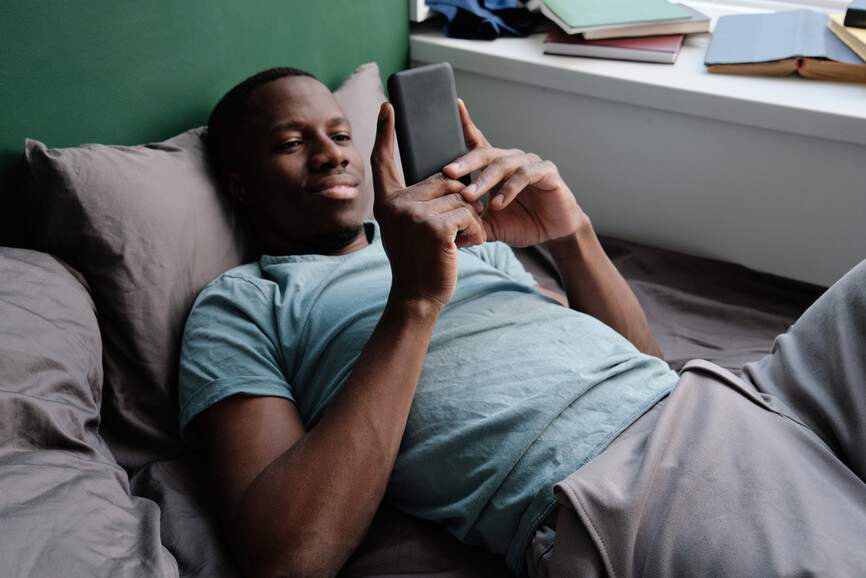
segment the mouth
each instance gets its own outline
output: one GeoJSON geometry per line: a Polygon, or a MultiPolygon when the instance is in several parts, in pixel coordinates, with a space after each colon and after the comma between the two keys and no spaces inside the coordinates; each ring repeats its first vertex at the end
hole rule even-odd
{"type": "Polygon", "coordinates": [[[309,189],[312,193],[322,197],[339,200],[344,200],[353,199],[359,196],[360,192],[358,179],[348,175],[341,175],[327,178],[309,189]]]}

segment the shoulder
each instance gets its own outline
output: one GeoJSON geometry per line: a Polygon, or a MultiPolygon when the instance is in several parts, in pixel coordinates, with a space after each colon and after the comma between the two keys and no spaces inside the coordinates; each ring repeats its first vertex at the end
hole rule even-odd
{"type": "Polygon", "coordinates": [[[218,291],[233,285],[250,285],[258,287],[268,284],[264,276],[259,262],[253,262],[235,267],[223,273],[206,285],[203,291],[218,291]]]}
{"type": "Polygon", "coordinates": [[[267,316],[274,299],[275,292],[270,286],[274,284],[265,278],[258,263],[250,263],[236,267],[225,272],[210,282],[204,287],[195,300],[188,316],[184,333],[184,341],[204,330],[209,332],[223,330],[234,322],[227,321],[233,319],[253,321],[267,316]]]}
{"type": "Polygon", "coordinates": [[[227,299],[231,300],[243,296],[242,302],[251,299],[256,300],[260,298],[267,299],[268,295],[272,293],[272,282],[266,279],[258,262],[254,262],[235,267],[223,273],[208,283],[201,291],[194,302],[192,312],[204,306],[227,299]]]}

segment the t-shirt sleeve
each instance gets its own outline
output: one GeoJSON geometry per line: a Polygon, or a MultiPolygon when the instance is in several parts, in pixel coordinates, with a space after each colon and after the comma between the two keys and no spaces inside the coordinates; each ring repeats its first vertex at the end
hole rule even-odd
{"type": "Polygon", "coordinates": [[[285,373],[284,349],[280,346],[267,284],[241,276],[228,273],[208,285],[198,297],[186,322],[182,343],[179,374],[180,432],[185,441],[194,447],[199,446],[193,432],[188,426],[199,413],[218,402],[233,395],[276,396],[295,401],[285,373]]]}
{"type": "Polygon", "coordinates": [[[481,245],[468,248],[467,250],[475,254],[481,259],[508,276],[514,281],[532,287],[538,285],[537,281],[524,267],[511,248],[506,244],[498,241],[485,243],[481,245]]]}

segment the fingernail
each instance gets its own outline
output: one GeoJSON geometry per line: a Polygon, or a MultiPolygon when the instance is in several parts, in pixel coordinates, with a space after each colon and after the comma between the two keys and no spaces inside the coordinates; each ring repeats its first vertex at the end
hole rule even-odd
{"type": "Polygon", "coordinates": [[[457,162],[452,162],[444,167],[442,171],[455,171],[459,170],[459,163],[457,162]]]}
{"type": "Polygon", "coordinates": [[[471,194],[475,193],[477,189],[477,185],[474,183],[472,183],[465,188],[464,187],[463,193],[471,195],[471,194]]]}
{"type": "Polygon", "coordinates": [[[505,203],[505,199],[504,195],[500,194],[493,199],[492,203],[501,208],[504,204],[505,203]]]}
{"type": "Polygon", "coordinates": [[[379,115],[378,116],[378,120],[383,120],[388,117],[387,116],[385,103],[381,103],[383,104],[380,107],[379,115]]]}

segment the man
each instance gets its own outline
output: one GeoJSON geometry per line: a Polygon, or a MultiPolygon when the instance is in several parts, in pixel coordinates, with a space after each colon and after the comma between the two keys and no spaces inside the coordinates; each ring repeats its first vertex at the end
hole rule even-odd
{"type": "MultiPolygon", "coordinates": [[[[404,189],[393,165],[393,110],[382,105],[373,159],[376,224],[363,222],[363,164],[351,140],[351,128],[325,85],[295,69],[271,69],[242,82],[221,101],[211,118],[209,141],[228,190],[257,233],[264,255],[260,261],[226,273],[203,291],[187,323],[181,367],[181,425],[185,438],[206,451],[222,516],[241,566],[254,575],[335,575],[362,538],[383,498],[406,512],[437,521],[462,540],[504,555],[515,573],[563,575],[786,571],[812,558],[801,544],[814,542],[820,568],[836,570],[866,566],[860,545],[866,536],[866,490],[861,446],[866,439],[863,367],[856,355],[844,384],[821,407],[838,415],[821,415],[774,356],[751,369],[754,382],[774,399],[716,368],[701,365],[679,381],[661,359],[640,306],[599,245],[590,222],[552,164],[531,154],[492,148],[460,105],[468,153],[426,181],[404,189]],[[546,242],[563,279],[571,312],[539,292],[503,243],[517,247],[546,242]],[[792,515],[779,513],[780,493],[795,498],[792,515]],[[780,535],[756,544],[755,536],[794,529],[795,538],[780,535]],[[834,487],[833,500],[814,495],[813,488],[834,487]],[[490,192],[489,210],[481,218],[478,198],[490,192]],[[788,457],[804,448],[815,454],[809,461],[788,457]],[[456,179],[480,170],[468,187],[456,179]],[[779,400],[804,411],[802,419],[779,400]]],[[[862,316],[846,323],[844,340],[863,338],[862,316]]],[[[779,351],[793,351],[816,334],[807,332],[779,351]]]]}

